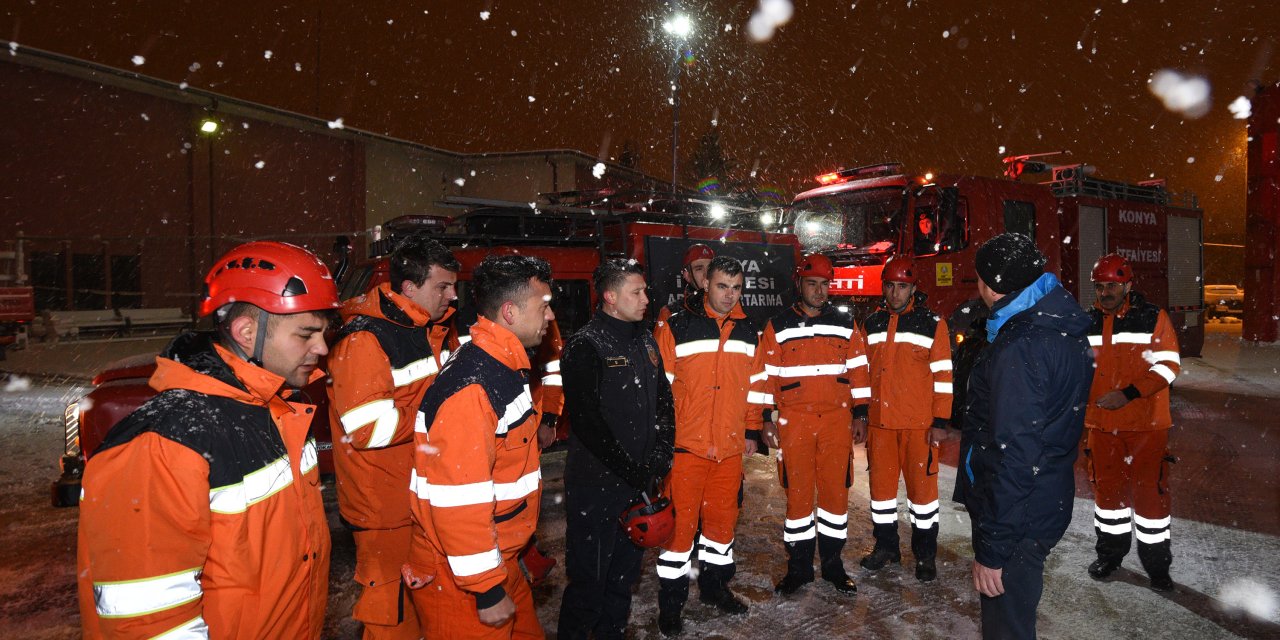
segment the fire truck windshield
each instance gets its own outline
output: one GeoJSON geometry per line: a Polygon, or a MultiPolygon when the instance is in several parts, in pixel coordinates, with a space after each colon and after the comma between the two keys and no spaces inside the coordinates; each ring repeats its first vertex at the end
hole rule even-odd
{"type": "Polygon", "coordinates": [[[835,248],[839,245],[860,248],[887,242],[894,246],[898,242],[903,192],[901,188],[880,188],[878,189],[855,190],[813,197],[796,203],[793,209],[794,231],[806,253],[835,248]]]}

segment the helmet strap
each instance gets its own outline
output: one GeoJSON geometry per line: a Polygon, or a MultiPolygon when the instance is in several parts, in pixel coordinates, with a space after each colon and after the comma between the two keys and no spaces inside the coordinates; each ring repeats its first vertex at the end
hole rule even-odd
{"type": "Polygon", "coordinates": [[[268,312],[260,308],[258,310],[258,317],[257,330],[253,356],[246,359],[252,364],[259,367],[263,367],[262,359],[267,332],[268,320],[268,312]]]}

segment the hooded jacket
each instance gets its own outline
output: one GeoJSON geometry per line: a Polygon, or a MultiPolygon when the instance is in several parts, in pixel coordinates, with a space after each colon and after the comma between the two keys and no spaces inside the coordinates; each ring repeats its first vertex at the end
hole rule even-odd
{"type": "Polygon", "coordinates": [[[1081,435],[1093,364],[1087,338],[1090,319],[1052,274],[1046,274],[1030,286],[998,300],[986,327],[995,330],[994,340],[978,355],[970,376],[957,496],[963,499],[979,532],[974,541],[977,562],[991,568],[1002,568],[1021,539],[1059,540],[1068,526],[1074,506],[1074,464],[1081,435]]]}
{"type": "Polygon", "coordinates": [[[738,304],[724,317],[717,317],[706,302],[703,294],[699,293],[686,310],[674,314],[668,321],[657,326],[655,335],[675,402],[676,430],[675,449],[716,461],[743,454],[747,433],[757,440],[762,426],[762,412],[770,403],[763,391],[765,381],[763,351],[758,349],[759,330],[738,304]]]}
{"type": "MultiPolygon", "coordinates": [[[[384,283],[364,295],[346,301],[341,310],[344,325],[338,333],[327,363],[332,378],[327,390],[330,401],[330,418],[341,517],[351,526],[361,529],[389,529],[411,524],[410,497],[405,490],[413,463],[412,439],[415,420],[423,396],[449,355],[445,342],[451,309],[440,322],[433,323],[422,309],[384,283]]],[[[368,576],[369,580],[400,577],[398,564],[391,576],[368,576]]]]}
{"type": "Polygon", "coordinates": [[[1106,313],[1097,302],[1089,312],[1093,323],[1088,334],[1097,365],[1090,394],[1090,401],[1085,419],[1088,428],[1124,431],[1145,431],[1169,429],[1172,425],[1169,396],[1169,387],[1180,372],[1180,357],[1176,331],[1165,311],[1147,301],[1137,291],[1132,291],[1115,313],[1106,313]],[[1109,410],[1096,406],[1096,399],[1113,390],[1122,390],[1130,401],[1121,409],[1109,410]]]}
{"type": "MultiPolygon", "coordinates": [[[[558,418],[564,411],[563,379],[561,371],[561,357],[564,345],[558,322],[554,319],[549,322],[546,332],[540,345],[530,352],[530,391],[535,403],[546,419],[558,418]]],[[[474,307],[467,306],[460,309],[453,316],[454,333],[450,337],[450,341],[455,344],[465,344],[471,340],[470,330],[479,317],[474,307]]]]}
{"type": "Polygon", "coordinates": [[[883,306],[864,320],[870,372],[871,399],[868,407],[868,421],[871,426],[893,429],[925,429],[931,426],[943,427],[951,417],[953,389],[950,339],[946,322],[925,307],[926,295],[918,289],[902,311],[894,312],[883,306]]]}
{"type": "MultiPolygon", "coordinates": [[[[148,638],[168,633],[183,637],[238,638],[318,638],[322,632],[329,579],[330,538],[321,497],[315,441],[308,434],[314,406],[284,399],[285,380],[214,345],[209,333],[187,333],[177,337],[159,358],[150,385],[160,393],[113,427],[84,472],[78,541],[79,596],[85,638],[148,638]]],[[[325,375],[317,369],[311,381],[325,375]]]]}

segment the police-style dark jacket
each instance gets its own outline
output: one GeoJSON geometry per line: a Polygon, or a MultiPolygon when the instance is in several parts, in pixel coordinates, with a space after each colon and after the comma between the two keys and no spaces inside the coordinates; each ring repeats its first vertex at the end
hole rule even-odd
{"type": "Polygon", "coordinates": [[[625,322],[598,311],[592,319],[569,339],[562,356],[566,412],[572,426],[569,440],[565,474],[566,485],[619,489],[644,490],[650,479],[660,479],[670,470],[673,452],[675,427],[674,408],[670,385],[665,375],[657,344],[642,322],[625,322]]]}

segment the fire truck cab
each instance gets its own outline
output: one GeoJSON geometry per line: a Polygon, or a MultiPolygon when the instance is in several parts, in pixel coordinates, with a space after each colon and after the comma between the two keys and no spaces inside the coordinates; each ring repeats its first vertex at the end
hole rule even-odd
{"type": "Polygon", "coordinates": [[[1018,232],[1032,237],[1048,258],[1048,267],[1086,309],[1095,302],[1089,274],[1098,257],[1114,252],[1126,257],[1135,270],[1135,286],[1147,299],[1167,309],[1178,332],[1183,355],[1198,356],[1204,341],[1201,238],[1203,213],[1193,195],[1169,193],[1162,180],[1132,184],[1094,178],[1092,167],[1083,164],[1056,166],[1034,159],[1047,154],[1006,158],[1009,168],[1003,178],[968,175],[907,173],[900,163],[886,163],[819,175],[820,186],[797,195],[786,218],[806,252],[817,251],[829,255],[837,266],[831,292],[862,317],[881,302],[880,268],[892,254],[907,254],[915,258],[919,287],[928,294],[930,307],[945,318],[977,297],[976,249],[989,239],[1003,232],[1018,232]],[[1049,173],[1052,179],[1042,182],[1021,181],[1022,173],[1049,173]]]}

